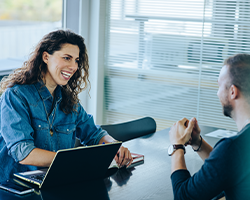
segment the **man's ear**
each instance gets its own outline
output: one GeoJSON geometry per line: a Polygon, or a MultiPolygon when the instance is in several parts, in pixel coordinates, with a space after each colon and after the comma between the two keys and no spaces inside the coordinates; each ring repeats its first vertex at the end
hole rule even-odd
{"type": "Polygon", "coordinates": [[[237,99],[239,96],[239,90],[235,85],[231,85],[230,89],[229,90],[230,94],[230,98],[233,99],[237,99]]]}
{"type": "Polygon", "coordinates": [[[42,55],[43,62],[44,61],[47,65],[49,57],[49,53],[45,51],[44,51],[42,55]]]}

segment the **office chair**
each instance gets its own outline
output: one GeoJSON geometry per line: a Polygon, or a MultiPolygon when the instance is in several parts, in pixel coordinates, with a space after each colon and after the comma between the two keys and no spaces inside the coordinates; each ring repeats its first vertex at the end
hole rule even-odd
{"type": "MultiPolygon", "coordinates": [[[[102,129],[107,131],[114,139],[124,142],[129,140],[154,133],[156,130],[156,123],[154,119],[150,117],[145,117],[138,119],[122,123],[106,125],[101,125],[101,127],[102,129]]],[[[80,142],[77,138],[76,140],[75,147],[79,146],[80,144],[80,142]]]]}

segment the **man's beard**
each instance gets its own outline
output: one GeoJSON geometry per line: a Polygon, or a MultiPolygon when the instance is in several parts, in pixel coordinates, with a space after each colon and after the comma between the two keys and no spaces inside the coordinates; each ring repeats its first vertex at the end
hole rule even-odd
{"type": "Polygon", "coordinates": [[[223,107],[223,114],[228,117],[232,118],[231,115],[231,113],[233,109],[231,105],[229,104],[225,105],[223,107]]]}

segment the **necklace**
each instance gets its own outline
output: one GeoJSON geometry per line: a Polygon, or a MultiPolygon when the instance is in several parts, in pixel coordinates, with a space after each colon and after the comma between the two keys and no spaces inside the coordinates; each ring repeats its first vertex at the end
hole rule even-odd
{"type": "MultiPolygon", "coordinates": [[[[44,106],[44,110],[45,110],[49,126],[50,134],[52,137],[53,135],[53,131],[52,126],[55,116],[57,106],[55,105],[55,111],[53,115],[53,110],[52,108],[52,112],[50,114],[52,113],[53,118],[51,124],[50,122],[49,115],[46,108],[45,104],[42,97],[40,93],[39,94],[39,95],[42,100],[43,106],[44,106]]],[[[53,97],[54,96],[52,92],[52,94],[53,101],[52,105],[53,108],[54,104],[55,103],[56,105],[56,102],[53,102],[55,101],[55,97],[53,97]]],[[[46,87],[45,84],[44,86],[46,87]]],[[[44,83],[43,81],[42,83],[44,83]]]]}
{"type": "MultiPolygon", "coordinates": [[[[52,126],[55,116],[55,114],[54,115],[52,114],[53,116],[52,123],[50,123],[49,115],[46,108],[44,101],[42,99],[43,104],[46,114],[49,125],[50,133],[51,136],[53,136],[53,131],[52,126]]],[[[56,112],[56,108],[57,108],[55,105],[55,112],[54,113],[57,113],[56,112]]],[[[52,111],[51,114],[52,112],[53,114],[53,109],[52,111]]]]}

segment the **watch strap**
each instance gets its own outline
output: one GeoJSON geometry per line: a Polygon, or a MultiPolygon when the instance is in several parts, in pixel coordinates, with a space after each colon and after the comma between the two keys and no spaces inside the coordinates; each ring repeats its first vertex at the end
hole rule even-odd
{"type": "Polygon", "coordinates": [[[176,144],[172,145],[173,147],[173,151],[170,155],[169,153],[169,156],[172,156],[175,151],[179,149],[183,149],[184,151],[184,155],[186,152],[186,150],[184,145],[180,144],[176,144]]]}
{"type": "Polygon", "coordinates": [[[175,144],[173,145],[174,149],[178,150],[176,149],[183,149],[185,153],[186,149],[185,151],[185,146],[181,144],[175,144]]]}

